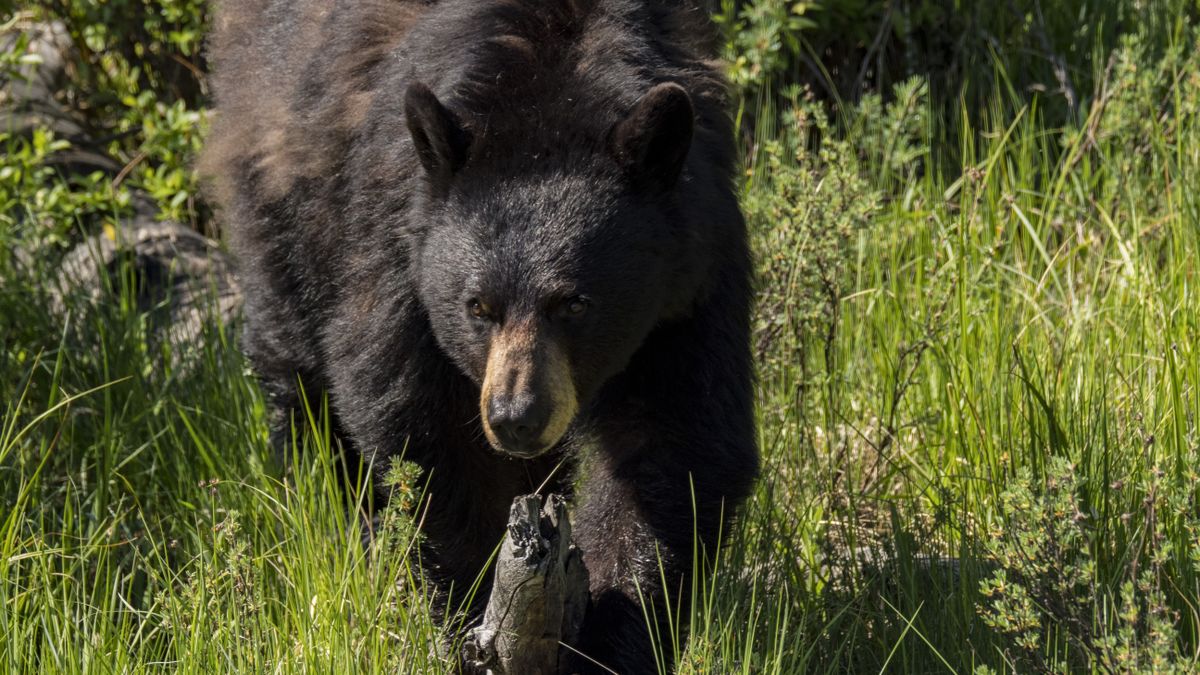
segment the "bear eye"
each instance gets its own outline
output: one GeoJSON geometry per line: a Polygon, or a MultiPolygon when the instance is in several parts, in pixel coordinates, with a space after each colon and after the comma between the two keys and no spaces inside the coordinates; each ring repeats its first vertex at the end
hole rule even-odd
{"type": "Polygon", "coordinates": [[[472,298],[467,304],[468,311],[471,316],[477,319],[484,320],[490,318],[490,312],[486,306],[476,298],[472,298]]]}
{"type": "Polygon", "coordinates": [[[565,314],[572,317],[577,317],[583,315],[587,310],[591,302],[585,296],[574,296],[566,301],[564,308],[565,314]]]}

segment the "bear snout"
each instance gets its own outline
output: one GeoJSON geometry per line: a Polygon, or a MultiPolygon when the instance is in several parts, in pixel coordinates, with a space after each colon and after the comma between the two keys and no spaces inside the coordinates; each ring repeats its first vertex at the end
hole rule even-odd
{"type": "Polygon", "coordinates": [[[500,452],[523,458],[531,458],[542,454],[558,443],[575,417],[578,407],[574,382],[568,359],[557,343],[538,334],[536,328],[527,325],[506,328],[492,339],[480,400],[480,417],[484,433],[491,445],[500,452]]]}

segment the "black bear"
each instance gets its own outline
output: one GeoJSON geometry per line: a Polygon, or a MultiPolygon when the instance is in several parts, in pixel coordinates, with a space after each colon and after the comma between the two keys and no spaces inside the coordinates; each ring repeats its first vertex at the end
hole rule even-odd
{"type": "Polygon", "coordinates": [[[512,497],[542,488],[573,495],[575,534],[590,574],[590,600],[579,645],[581,672],[601,664],[621,673],[651,672],[670,650],[666,614],[686,609],[694,560],[715,553],[721,531],[749,493],[758,468],[749,341],[750,255],[734,186],[735,154],[726,83],[713,59],[715,31],[698,3],[679,0],[222,0],[210,49],[217,113],[203,163],[213,179],[246,290],[244,345],[273,407],[273,434],[284,438],[299,401],[297,389],[328,394],[336,434],[374,467],[399,454],[423,467],[428,482],[423,563],[446,592],[470,587],[502,537],[512,497]]]}

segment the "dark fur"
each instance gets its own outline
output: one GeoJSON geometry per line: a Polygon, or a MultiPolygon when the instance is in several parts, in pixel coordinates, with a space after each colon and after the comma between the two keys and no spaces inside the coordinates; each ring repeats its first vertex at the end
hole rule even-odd
{"type": "Polygon", "coordinates": [[[735,162],[723,80],[711,62],[710,28],[702,11],[683,0],[390,0],[223,0],[211,49],[218,113],[204,161],[242,263],[247,300],[245,346],[271,399],[275,437],[285,434],[300,378],[309,392],[327,392],[341,439],[374,463],[402,452],[423,467],[429,480],[425,564],[444,589],[467,589],[502,536],[511,498],[539,487],[563,457],[571,468],[557,472],[549,490],[576,490],[575,530],[591,575],[592,602],[578,649],[623,674],[654,671],[654,656],[638,593],[649,599],[665,639],[664,602],[686,611],[695,532],[711,555],[730,516],[748,494],[757,470],[748,339],[749,255],[731,178],[735,162]],[[594,301],[585,320],[572,324],[547,323],[546,334],[568,354],[581,412],[553,451],[534,460],[516,460],[494,451],[480,433],[479,396],[489,328],[471,323],[463,307],[465,294],[482,292],[515,317],[565,284],[584,289],[594,301]],[[414,82],[424,83],[464,134],[437,148],[451,163],[444,172],[423,170],[403,111],[414,82]],[[653,109],[676,130],[688,97],[695,116],[694,133],[639,139],[651,118],[622,125],[641,96],[663,81],[678,83],[689,96],[653,109]],[[470,152],[455,165],[459,142],[470,152]],[[668,589],[657,570],[662,557],[668,589]]]}

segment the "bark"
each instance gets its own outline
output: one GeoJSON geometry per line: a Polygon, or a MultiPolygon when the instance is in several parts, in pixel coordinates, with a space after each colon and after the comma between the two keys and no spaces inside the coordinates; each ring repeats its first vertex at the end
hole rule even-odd
{"type": "Polygon", "coordinates": [[[544,502],[537,494],[515,498],[511,509],[507,535],[501,547],[495,569],[495,581],[482,623],[473,630],[464,647],[464,655],[468,664],[480,671],[500,675],[552,675],[559,672],[560,656],[565,656],[569,645],[576,641],[588,600],[588,579],[579,550],[572,542],[571,531],[565,500],[552,494],[544,502]]]}

